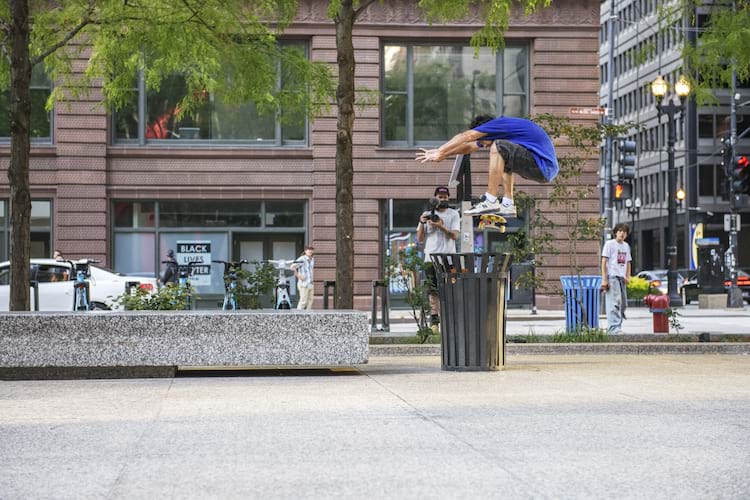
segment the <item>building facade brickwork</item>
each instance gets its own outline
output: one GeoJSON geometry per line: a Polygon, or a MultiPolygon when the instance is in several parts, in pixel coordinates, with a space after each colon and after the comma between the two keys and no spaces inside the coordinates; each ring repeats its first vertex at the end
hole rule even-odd
{"type": "MultiPolygon", "coordinates": [[[[255,147],[238,145],[124,144],[113,140],[113,122],[107,110],[98,102],[102,89],[94,87],[87,97],[55,106],[51,144],[36,144],[32,147],[31,164],[32,198],[51,200],[51,246],[62,250],[65,256],[98,258],[114,267],[122,253],[131,250],[117,247],[114,202],[165,202],[178,200],[263,201],[303,200],[305,204],[304,230],[295,241],[314,244],[316,255],[316,308],[321,304],[323,281],[335,280],[335,157],[336,113],[335,101],[328,112],[308,124],[307,145],[291,147],[255,147]]],[[[383,210],[389,200],[428,200],[435,186],[447,183],[453,160],[425,166],[414,161],[416,147],[385,146],[382,136],[382,104],[357,108],[354,135],[355,306],[369,310],[372,281],[382,277],[385,251],[383,210]]],[[[564,0],[553,2],[551,7],[527,18],[517,11],[506,35],[507,41],[528,44],[529,62],[528,113],[569,115],[570,108],[598,106],[598,58],[599,4],[591,0],[564,0]]],[[[477,13],[462,22],[429,25],[411,1],[391,0],[371,5],[355,26],[356,87],[381,91],[383,45],[387,42],[466,43],[483,21],[477,13]]],[[[325,0],[302,1],[296,22],[286,30],[285,36],[306,40],[311,59],[337,65],[334,26],[325,16],[325,0]]],[[[537,295],[538,308],[560,308],[559,276],[568,273],[570,260],[564,247],[559,255],[549,257],[543,271],[549,288],[537,295]]],[[[588,272],[597,273],[598,242],[582,243],[578,262],[588,272]]],[[[472,163],[474,193],[484,191],[487,173],[487,154],[479,153],[472,163]]],[[[517,180],[517,188],[544,200],[551,188],[517,180]]],[[[589,159],[582,182],[595,186],[597,179],[598,158],[589,159]]],[[[599,214],[599,200],[585,200],[582,214],[588,218],[599,214]]],[[[7,169],[9,147],[0,143],[0,166],[7,169]]],[[[243,242],[230,241],[227,253],[213,258],[237,257],[234,246],[243,242]]],[[[0,197],[8,199],[9,190],[5,176],[0,183],[0,197]]],[[[566,241],[567,227],[554,230],[561,244],[566,241]]],[[[549,217],[561,225],[566,221],[552,212],[549,217]]],[[[592,123],[596,119],[581,117],[579,123],[592,123]]],[[[273,229],[254,234],[275,234],[273,229]]],[[[561,146],[559,155],[571,152],[561,146]]]]}

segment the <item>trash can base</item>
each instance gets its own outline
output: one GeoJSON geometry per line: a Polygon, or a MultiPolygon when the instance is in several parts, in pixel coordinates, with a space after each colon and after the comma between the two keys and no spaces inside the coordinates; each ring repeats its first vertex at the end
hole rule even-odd
{"type": "Polygon", "coordinates": [[[473,372],[482,371],[504,371],[506,367],[505,366],[487,367],[468,367],[464,366],[458,367],[452,367],[442,366],[442,370],[447,371],[453,371],[458,372],[469,371],[473,372]]]}

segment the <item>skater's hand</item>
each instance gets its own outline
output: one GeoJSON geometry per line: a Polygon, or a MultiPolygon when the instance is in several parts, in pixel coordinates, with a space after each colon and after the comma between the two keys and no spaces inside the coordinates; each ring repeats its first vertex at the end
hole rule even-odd
{"type": "Polygon", "coordinates": [[[432,227],[437,229],[441,229],[444,225],[442,219],[438,219],[437,221],[428,220],[428,224],[432,227]]]}
{"type": "Polygon", "coordinates": [[[443,159],[440,157],[438,149],[429,149],[421,148],[416,154],[416,160],[424,163],[430,161],[439,161],[443,159]]]}

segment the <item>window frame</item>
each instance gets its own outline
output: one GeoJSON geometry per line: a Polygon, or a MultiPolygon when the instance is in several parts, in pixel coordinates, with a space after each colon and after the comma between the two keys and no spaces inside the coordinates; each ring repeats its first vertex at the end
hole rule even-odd
{"type": "MultiPolygon", "coordinates": [[[[470,48],[472,47],[466,42],[450,41],[440,41],[436,42],[394,39],[381,39],[380,46],[380,52],[379,89],[381,94],[380,105],[380,143],[382,147],[403,148],[439,145],[449,139],[430,141],[414,141],[414,62],[413,51],[414,47],[450,47],[448,46],[470,48]],[[406,62],[406,91],[385,91],[385,69],[384,58],[386,46],[405,46],[407,51],[406,62]],[[406,94],[406,140],[400,141],[386,140],[385,119],[385,99],[387,95],[403,95],[406,94]]],[[[504,50],[510,48],[522,48],[526,50],[525,80],[528,83],[524,93],[514,92],[507,92],[508,96],[522,95],[526,97],[522,116],[528,116],[531,96],[530,85],[531,44],[527,41],[515,40],[506,44],[503,50],[499,50],[495,53],[496,63],[496,73],[495,100],[496,110],[502,110],[504,98],[506,94],[504,90],[504,50]]]]}
{"type": "MultiPolygon", "coordinates": [[[[49,145],[54,144],[55,116],[54,108],[48,111],[44,110],[49,119],[49,135],[36,137],[30,135],[30,141],[31,145],[49,145]]],[[[48,86],[35,85],[33,82],[34,80],[32,76],[30,83],[30,91],[47,90],[48,92],[48,98],[54,91],[55,85],[51,79],[47,78],[48,82],[48,86]]],[[[0,144],[5,145],[10,145],[11,140],[11,136],[4,136],[0,135],[0,144]]],[[[43,109],[46,104],[47,98],[41,104],[43,109]]],[[[9,88],[7,92],[11,92],[9,88]]]]}
{"type": "MultiPolygon", "coordinates": [[[[110,132],[109,143],[114,146],[183,147],[188,148],[227,147],[276,148],[282,147],[287,148],[304,148],[309,146],[310,138],[310,118],[305,117],[303,127],[305,137],[301,140],[284,140],[283,136],[284,130],[279,116],[275,116],[274,134],[275,138],[271,140],[241,139],[146,139],[147,106],[147,92],[143,71],[138,72],[136,85],[132,90],[136,93],[137,99],[138,133],[136,139],[125,139],[117,137],[117,110],[110,109],[109,121],[110,125],[110,132]]],[[[307,39],[288,39],[278,42],[282,44],[298,44],[303,46],[305,56],[309,60],[311,56],[311,42],[307,39]]],[[[277,85],[281,85],[281,63],[280,60],[277,64],[277,85]]]]}
{"type": "Polygon", "coordinates": [[[303,235],[303,240],[308,242],[310,218],[309,212],[311,200],[306,198],[301,198],[292,200],[274,199],[267,199],[236,200],[257,202],[261,203],[261,225],[256,227],[230,226],[161,226],[161,202],[190,201],[231,201],[229,200],[175,199],[164,199],[152,198],[144,199],[122,198],[112,198],[110,202],[111,211],[109,216],[110,224],[110,239],[112,243],[110,253],[110,262],[115,263],[117,250],[115,240],[117,234],[141,234],[148,233],[154,235],[154,263],[157,279],[161,267],[159,249],[161,238],[164,233],[185,233],[226,234],[230,245],[235,233],[250,233],[264,235],[294,233],[303,235]],[[303,217],[302,226],[279,227],[266,225],[266,203],[292,201],[303,203],[303,217]],[[130,227],[117,226],[115,208],[118,203],[154,203],[154,226],[130,227]]]}

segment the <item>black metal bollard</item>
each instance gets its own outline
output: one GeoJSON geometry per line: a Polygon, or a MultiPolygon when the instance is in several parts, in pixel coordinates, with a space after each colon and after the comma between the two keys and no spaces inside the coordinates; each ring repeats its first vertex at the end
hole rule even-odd
{"type": "Polygon", "coordinates": [[[335,281],[324,281],[323,284],[324,287],[323,306],[324,309],[329,309],[329,288],[333,288],[334,302],[334,309],[335,307],[335,281]]]}
{"type": "Polygon", "coordinates": [[[388,288],[386,280],[372,280],[372,294],[371,317],[371,332],[381,331],[390,332],[389,319],[388,288]],[[381,327],[377,328],[377,302],[378,294],[380,295],[381,309],[381,327]]]}

